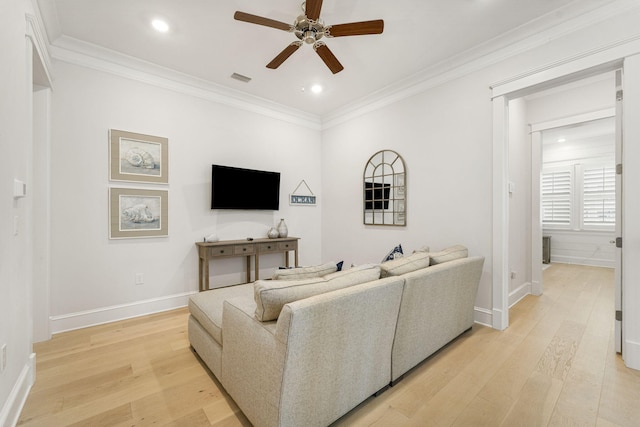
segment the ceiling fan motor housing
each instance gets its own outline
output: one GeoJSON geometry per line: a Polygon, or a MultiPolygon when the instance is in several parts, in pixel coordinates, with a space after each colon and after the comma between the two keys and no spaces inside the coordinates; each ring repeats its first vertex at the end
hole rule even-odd
{"type": "Polygon", "coordinates": [[[308,44],[313,44],[322,38],[325,34],[325,27],[321,22],[308,19],[305,15],[300,15],[293,24],[293,31],[297,38],[308,44]]]}

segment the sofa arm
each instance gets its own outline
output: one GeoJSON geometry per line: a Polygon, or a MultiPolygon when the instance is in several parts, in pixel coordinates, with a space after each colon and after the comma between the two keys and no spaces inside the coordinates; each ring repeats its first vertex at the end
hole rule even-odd
{"type": "Polygon", "coordinates": [[[274,322],[261,322],[256,319],[253,314],[254,307],[243,307],[242,301],[232,299],[224,302],[223,315],[223,346],[221,383],[251,422],[256,426],[277,426],[282,372],[284,357],[282,347],[277,347],[275,338],[269,327],[275,328],[274,322]]]}

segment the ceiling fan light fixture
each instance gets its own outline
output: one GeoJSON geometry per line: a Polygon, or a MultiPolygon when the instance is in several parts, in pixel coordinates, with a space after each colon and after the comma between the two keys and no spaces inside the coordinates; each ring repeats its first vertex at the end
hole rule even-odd
{"type": "Polygon", "coordinates": [[[314,84],[313,86],[312,84],[311,91],[315,94],[320,94],[323,90],[323,89],[322,85],[318,84],[314,84]]]}
{"type": "Polygon", "coordinates": [[[316,35],[315,31],[311,30],[308,30],[304,32],[303,37],[303,41],[308,44],[312,44],[316,42],[316,35]]]}

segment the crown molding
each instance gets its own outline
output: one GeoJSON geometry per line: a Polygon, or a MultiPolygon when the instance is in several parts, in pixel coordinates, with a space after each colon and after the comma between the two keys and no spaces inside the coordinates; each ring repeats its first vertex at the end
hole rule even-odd
{"type": "Polygon", "coordinates": [[[61,36],[51,47],[52,57],[56,60],[108,73],[136,81],[243,110],[302,126],[315,130],[321,130],[321,122],[320,117],[258,97],[163,67],[89,43],[67,36],[61,36]]]}
{"type": "MultiPolygon", "coordinates": [[[[422,71],[323,116],[323,129],[327,129],[421,93],[438,86],[481,70],[570,34],[617,16],[640,8],[637,0],[617,0],[582,14],[573,13],[573,17],[549,27],[541,29],[547,16],[542,17],[469,50],[450,58],[422,71]]],[[[629,41],[633,41],[636,37],[632,37],[627,40],[619,41],[606,46],[601,46],[598,51],[617,46],[629,41]]],[[[579,8],[579,2],[575,2],[562,9],[569,15],[574,8],[579,8]]],[[[528,71],[519,76],[510,78],[504,81],[509,81],[540,71],[537,69],[528,71]]],[[[579,56],[586,56],[590,52],[586,52],[579,56]]],[[[551,64],[542,68],[547,68],[556,64],[551,64]]]]}
{"type": "Polygon", "coordinates": [[[26,35],[31,41],[36,53],[38,56],[42,65],[42,69],[49,87],[51,87],[52,79],[51,69],[52,69],[48,44],[42,30],[42,22],[37,15],[25,14],[26,24],[26,35]]]}
{"type": "MultiPolygon", "coordinates": [[[[52,57],[61,61],[105,72],[229,106],[317,130],[327,129],[398,102],[438,86],[468,75],[590,26],[640,7],[637,0],[615,0],[604,5],[584,12],[583,0],[578,0],[551,14],[537,19],[467,51],[450,58],[322,116],[309,113],[163,67],[126,55],[66,36],[57,38],[51,48],[52,57]],[[561,22],[552,15],[571,16],[561,22]]],[[[539,68],[495,84],[500,84],[538,72],[539,68]]],[[[625,40],[606,46],[600,46],[599,51],[622,44],[625,40]]],[[[549,64],[541,69],[552,67],[558,64],[549,64]]],[[[586,56],[588,51],[573,57],[586,56]]]]}

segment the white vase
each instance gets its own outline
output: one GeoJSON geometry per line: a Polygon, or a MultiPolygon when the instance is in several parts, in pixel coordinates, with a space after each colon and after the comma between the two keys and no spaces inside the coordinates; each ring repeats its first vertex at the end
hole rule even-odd
{"type": "Polygon", "coordinates": [[[278,238],[279,236],[279,232],[277,228],[276,227],[272,227],[268,232],[267,236],[271,239],[278,238]]]}
{"type": "Polygon", "coordinates": [[[281,219],[277,229],[279,234],[280,239],[281,238],[284,238],[288,236],[288,228],[284,221],[284,219],[281,219]]]}

